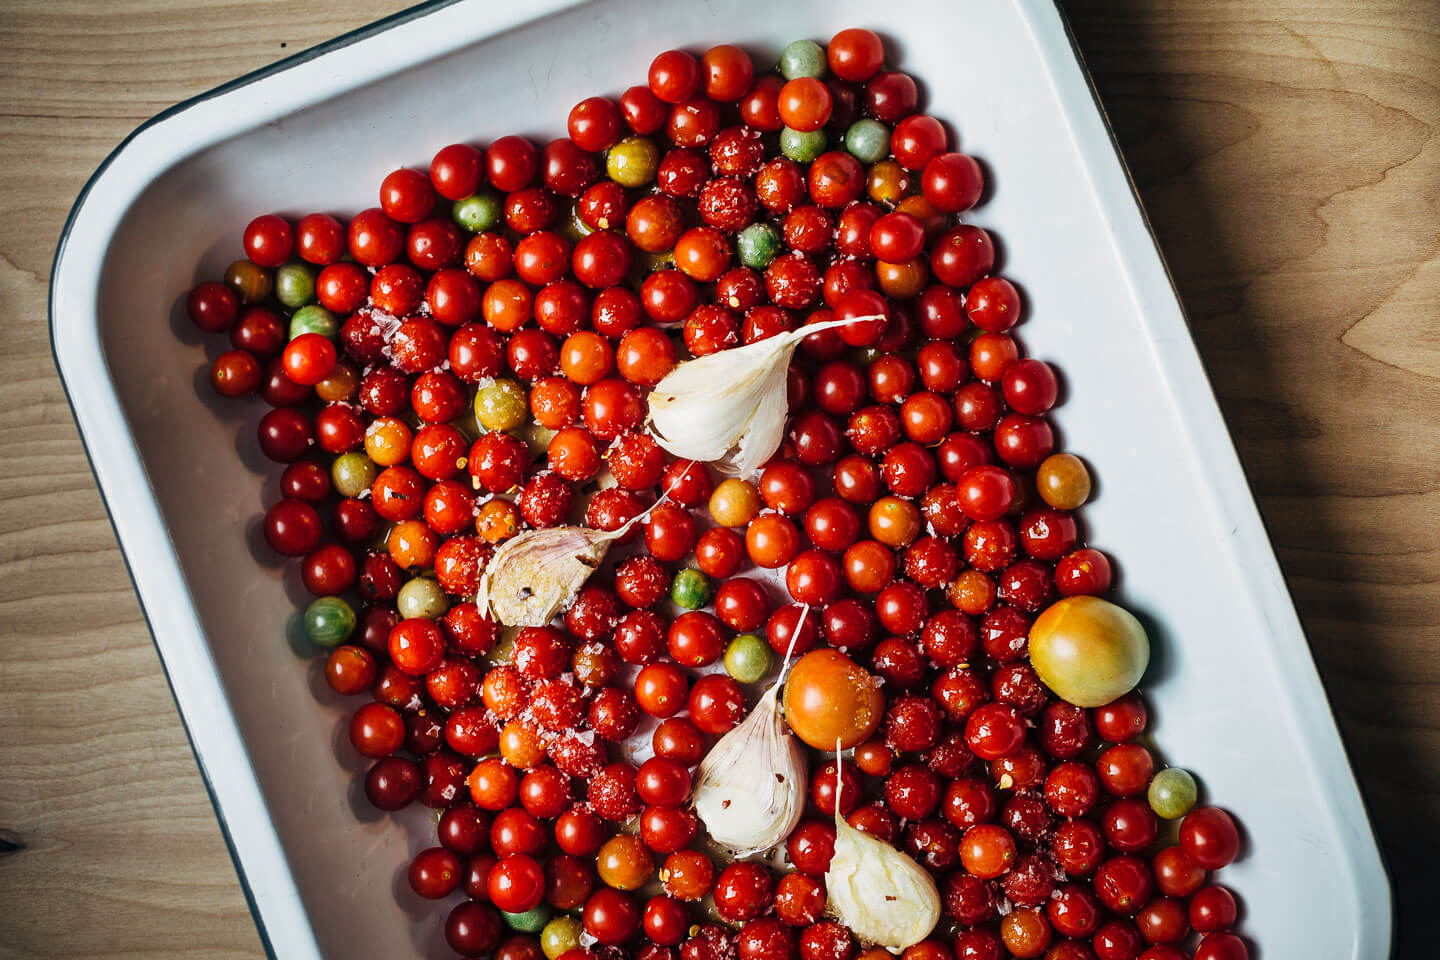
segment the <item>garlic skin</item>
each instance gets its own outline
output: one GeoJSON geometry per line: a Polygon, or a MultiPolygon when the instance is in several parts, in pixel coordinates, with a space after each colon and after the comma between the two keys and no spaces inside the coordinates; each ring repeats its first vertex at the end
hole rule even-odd
{"type": "Polygon", "coordinates": [[[854,828],[837,815],[834,854],[825,877],[829,911],[864,943],[877,945],[898,952],[923,940],[933,931],[940,918],[941,908],[938,890],[930,874],[907,855],[886,843],[854,828]]]}
{"type": "Polygon", "coordinates": [[[495,552],[482,575],[476,597],[476,605],[495,621],[507,626],[545,626],[598,568],[612,542],[624,535],[632,520],[617,530],[608,532],[582,527],[564,526],[526,531],[508,540],[495,552]]]}
{"type": "Polygon", "coordinates": [[[785,727],[777,703],[778,685],[772,685],[748,716],[713,746],[701,763],[692,796],[693,808],[712,838],[739,859],[763,852],[783,843],[802,818],[806,794],[807,768],[801,746],[785,727]]]}
{"type": "Polygon", "coordinates": [[[782,442],[788,410],[786,391],[789,360],[800,341],[810,334],[855,322],[851,320],[832,320],[808,325],[749,344],[678,363],[655,387],[648,397],[649,427],[662,447],[678,457],[709,463],[722,474],[748,478],[770,459],[782,442]]]}

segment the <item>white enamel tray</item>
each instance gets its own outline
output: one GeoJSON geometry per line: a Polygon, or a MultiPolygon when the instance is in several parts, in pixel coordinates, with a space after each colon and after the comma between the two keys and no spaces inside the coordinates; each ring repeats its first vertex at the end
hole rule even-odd
{"type": "Polygon", "coordinates": [[[469,2],[417,8],[180,105],[142,127],[106,161],[75,206],[53,269],[51,316],[56,359],[189,734],[269,950],[282,957],[446,957],[438,911],[410,895],[402,874],[410,851],[433,842],[433,828],[421,810],[397,824],[357,800],[358,759],[344,738],[344,707],[287,642],[286,626],[302,593],[258,543],[257,518],[278,493],[253,437],[262,404],[217,403],[203,384],[207,350],[183,316],[183,293],[237,256],[242,226],[260,212],[355,211],[374,204],[380,178],[398,165],[425,165],[438,146],[520,132],[542,140],[561,135],[572,103],[643,81],[649,60],[662,49],[740,42],[765,60],[797,36],[824,40],[844,26],[869,25],[885,34],[890,58],[923,82],[928,110],[951,124],[963,149],[983,159],[994,189],[972,218],[999,238],[1004,273],[1023,287],[1029,318],[1020,331],[1032,354],[1058,362],[1067,386],[1057,419],[1065,444],[1096,467],[1099,496],[1086,512],[1090,540],[1119,559],[1123,601],[1147,621],[1157,646],[1147,685],[1163,757],[1199,773],[1207,799],[1233,810],[1247,833],[1243,859],[1223,875],[1244,897],[1243,927],[1263,958],[1384,958],[1391,934],[1390,891],[1369,823],[1290,599],[1165,269],[1061,16],[1048,0],[994,2],[717,0],[662,4],[636,0],[469,2]]]}

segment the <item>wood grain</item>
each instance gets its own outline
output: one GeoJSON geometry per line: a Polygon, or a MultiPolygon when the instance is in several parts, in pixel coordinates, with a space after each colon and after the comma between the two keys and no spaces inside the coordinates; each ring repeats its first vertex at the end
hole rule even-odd
{"type": "MultiPolygon", "coordinates": [[[[1435,930],[1432,865],[1440,851],[1440,334],[1440,4],[1090,0],[1064,4],[1156,227],[1293,591],[1388,854],[1401,907],[1397,956],[1425,956],[1435,930]]],[[[66,211],[91,171],[137,123],[174,102],[405,5],[381,0],[181,0],[9,0],[0,9],[0,309],[6,338],[0,366],[0,570],[0,957],[257,957],[262,951],[99,499],[49,355],[44,305],[51,257],[66,211]]]]}
{"type": "Polygon", "coordinates": [[[1399,909],[1397,956],[1432,956],[1434,859],[1440,848],[1440,479],[1440,142],[1440,4],[1067,3],[1065,5],[1186,304],[1194,332],[1276,547],[1389,860],[1399,909]]]}

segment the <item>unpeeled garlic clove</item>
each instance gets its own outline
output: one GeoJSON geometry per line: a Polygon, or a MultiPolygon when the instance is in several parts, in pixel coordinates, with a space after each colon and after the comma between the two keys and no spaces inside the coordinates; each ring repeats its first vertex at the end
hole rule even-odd
{"type": "Polygon", "coordinates": [[[612,543],[621,538],[636,524],[644,521],[654,509],[667,501],[671,492],[668,488],[652,505],[611,532],[576,526],[563,526],[526,531],[504,542],[494,553],[481,577],[475,602],[479,608],[497,622],[507,626],[543,626],[548,624],[600,565],[612,543]]]}
{"type": "Polygon", "coordinates": [[[802,749],[784,725],[777,702],[778,686],[771,686],[747,717],[713,746],[702,762],[692,794],[694,809],[712,838],[737,857],[745,857],[771,849],[784,841],[797,825],[803,812],[808,774],[802,749]]]}
{"type": "Polygon", "coordinates": [[[779,449],[788,412],[787,379],[789,361],[800,341],[811,334],[868,318],[817,322],[742,346],[713,353],[677,364],[654,388],[648,398],[650,428],[662,447],[679,457],[710,463],[721,473],[745,478],[756,471],[779,449]]]}
{"type": "Polygon", "coordinates": [[[600,531],[582,527],[563,526],[526,531],[508,540],[495,552],[481,578],[476,599],[477,605],[499,623],[509,626],[545,626],[579,589],[599,565],[612,542],[624,533],[600,531]]]}

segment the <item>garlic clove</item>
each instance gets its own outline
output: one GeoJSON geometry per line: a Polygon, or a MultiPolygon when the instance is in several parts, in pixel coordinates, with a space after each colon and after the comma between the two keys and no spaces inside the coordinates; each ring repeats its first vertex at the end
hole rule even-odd
{"type": "Polygon", "coordinates": [[[910,857],[888,844],[853,827],[837,815],[834,854],[825,878],[829,910],[863,942],[877,945],[898,952],[924,940],[934,929],[940,919],[941,909],[938,890],[930,874],[910,857]]]}
{"type": "MultiPolygon", "coordinates": [[[[833,855],[825,877],[828,910],[863,942],[899,952],[925,939],[934,929],[940,918],[941,908],[938,890],[931,875],[910,857],[888,844],[853,827],[836,810],[836,836],[833,855]]],[[[836,746],[837,781],[843,757],[838,740],[836,746]]]]}
{"type": "Polygon", "coordinates": [[[758,408],[766,403],[767,377],[778,350],[767,340],[689,360],[676,366],[649,394],[648,403],[651,428],[660,444],[675,455],[705,462],[722,462],[745,433],[758,408]]]}
{"type": "MultiPolygon", "coordinates": [[[[785,426],[789,411],[788,388],[789,351],[784,362],[771,368],[762,389],[765,398],[778,398],[778,402],[763,400],[756,406],[745,433],[735,442],[733,453],[726,462],[736,476],[747,477],[758,472],[772,457],[783,441],[785,426]]],[[[716,467],[724,472],[726,467],[716,467]]]]}
{"type": "Polygon", "coordinates": [[[492,557],[481,578],[476,599],[477,605],[499,623],[509,626],[545,626],[558,613],[566,601],[574,595],[603,560],[610,543],[621,534],[580,527],[563,526],[523,532],[502,544],[492,557]]]}
{"type": "Polygon", "coordinates": [[[702,762],[692,794],[693,808],[712,838],[738,858],[763,852],[783,843],[802,817],[806,793],[807,771],[803,751],[794,737],[785,729],[777,703],[778,686],[772,685],[747,717],[713,746],[702,762]]]}
{"type": "Polygon", "coordinates": [[[662,447],[674,455],[712,464],[720,473],[744,477],[755,473],[781,445],[788,408],[786,392],[789,359],[802,339],[813,333],[856,321],[847,319],[811,324],[749,344],[678,363],[655,387],[648,397],[650,429],[662,447]]]}
{"type": "Polygon", "coordinates": [[[508,626],[543,626],[548,624],[600,565],[612,543],[624,536],[636,523],[643,522],[656,507],[668,500],[670,492],[668,488],[652,505],[611,532],[584,527],[563,526],[526,531],[508,540],[494,553],[481,577],[475,603],[496,622],[508,626]]]}

